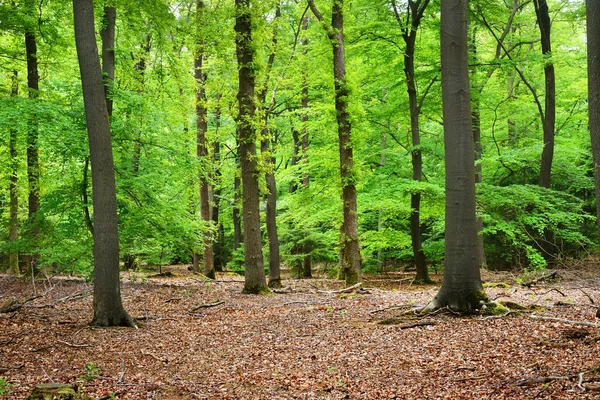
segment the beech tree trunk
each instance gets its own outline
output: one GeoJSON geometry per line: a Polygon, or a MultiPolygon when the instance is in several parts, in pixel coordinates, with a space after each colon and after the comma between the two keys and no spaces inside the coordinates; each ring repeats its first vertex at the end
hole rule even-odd
{"type": "MultiPolygon", "coordinates": [[[[32,253],[26,256],[26,267],[28,273],[35,274],[35,268],[39,261],[38,244],[40,233],[40,224],[38,212],[40,207],[40,194],[39,189],[40,171],[38,149],[38,125],[37,114],[34,112],[29,121],[27,136],[27,149],[26,153],[27,159],[28,192],[28,215],[30,239],[33,245],[32,253]]],[[[28,96],[34,103],[37,99],[39,94],[39,81],[37,43],[36,32],[35,27],[28,27],[25,36],[27,71],[28,96]]],[[[36,5],[33,1],[29,0],[26,3],[27,11],[32,14],[36,13],[36,5]]]]}
{"type": "Polygon", "coordinates": [[[93,254],[94,258],[94,296],[93,300],[94,316],[91,324],[99,326],[134,326],[133,320],[123,308],[120,290],[119,261],[119,243],[118,238],[116,192],[110,129],[106,103],[104,96],[104,87],[95,36],[93,0],[73,0],[73,6],[75,29],[75,39],[81,76],[92,169],[93,199],[95,224],[93,254]]]}
{"type": "Polygon", "coordinates": [[[548,7],[546,0],[534,0],[536,14],[541,36],[542,52],[545,59],[544,75],[545,73],[545,103],[543,119],[543,138],[544,144],[540,171],[539,184],[542,187],[549,188],[551,183],[551,171],[553,159],[554,148],[555,114],[555,75],[554,66],[551,57],[551,43],[550,36],[551,24],[548,7]]]}
{"type": "Polygon", "coordinates": [[[206,137],[207,127],[206,90],[205,92],[206,76],[203,65],[204,59],[204,44],[201,33],[202,29],[202,17],[205,5],[203,0],[197,0],[197,30],[199,42],[197,44],[197,50],[194,65],[196,84],[196,117],[197,139],[197,156],[200,162],[199,181],[200,189],[200,203],[201,219],[206,225],[202,234],[203,259],[204,265],[203,271],[204,275],[211,279],[215,279],[215,274],[212,231],[210,227],[212,223],[210,208],[209,161],[209,155],[206,137]]]}
{"type": "MultiPolygon", "coordinates": [[[[280,253],[276,219],[277,194],[276,182],[274,172],[275,171],[271,170],[265,174],[266,184],[268,192],[266,195],[266,223],[269,248],[269,277],[268,286],[272,288],[281,287],[280,258],[280,253]]],[[[269,140],[268,138],[261,141],[261,152],[269,154],[269,140]]],[[[274,157],[269,156],[270,163],[273,167],[275,163],[274,157]]],[[[263,131],[264,138],[269,136],[267,127],[263,131]]]]}
{"type": "Polygon", "coordinates": [[[480,301],[485,300],[477,258],[477,229],[475,203],[474,147],[472,133],[468,56],[467,29],[468,0],[444,0],[441,4],[441,56],[445,159],[446,163],[445,256],[445,264],[442,286],[437,295],[426,308],[433,309],[447,306],[453,309],[469,311],[480,308],[480,301]]]}
{"type": "Polygon", "coordinates": [[[349,286],[361,281],[361,266],[362,262],[358,237],[357,201],[353,157],[353,149],[351,139],[352,128],[348,108],[349,90],[346,81],[346,69],[343,28],[344,24],[343,10],[344,0],[334,0],[332,7],[332,22],[330,27],[325,23],[323,17],[316,7],[313,0],[307,0],[313,13],[323,26],[332,44],[333,56],[335,103],[338,131],[340,166],[340,172],[342,183],[343,220],[341,237],[342,255],[341,262],[346,285],[349,286]]]}
{"type": "MultiPolygon", "coordinates": [[[[18,170],[19,164],[17,148],[17,128],[11,127],[9,131],[9,144],[10,166],[10,176],[9,187],[10,207],[9,238],[11,245],[15,246],[18,239],[19,226],[18,223],[18,170]]],[[[9,253],[9,272],[17,276],[20,272],[19,267],[19,252],[13,246],[9,253]]],[[[18,71],[14,70],[11,79],[11,97],[18,97],[18,71]]]]}
{"type": "Polygon", "coordinates": [[[259,192],[256,144],[257,134],[254,124],[256,104],[255,99],[254,44],[252,38],[252,22],[250,4],[250,0],[235,0],[236,17],[235,22],[236,44],[236,52],[238,64],[239,88],[237,97],[239,106],[238,121],[239,148],[241,167],[242,193],[242,210],[245,264],[245,279],[244,292],[257,294],[267,290],[267,285],[263,261],[259,207],[259,192]]]}
{"type": "Polygon", "coordinates": [[[588,101],[589,125],[592,148],[595,184],[596,198],[598,233],[600,241],[600,3],[596,0],[586,0],[587,20],[587,42],[588,64],[588,101]]]}
{"type": "MultiPolygon", "coordinates": [[[[224,239],[224,228],[222,223],[220,223],[221,199],[221,195],[222,191],[220,182],[221,178],[221,169],[220,165],[221,161],[220,148],[220,143],[218,137],[213,144],[213,181],[215,182],[214,189],[212,212],[212,221],[217,230],[217,236],[213,244],[214,263],[216,271],[223,271],[223,268],[226,262],[224,250],[225,250],[224,239]]],[[[219,133],[221,111],[220,110],[220,102],[221,95],[217,93],[217,105],[214,112],[215,120],[215,135],[219,133]]]]}

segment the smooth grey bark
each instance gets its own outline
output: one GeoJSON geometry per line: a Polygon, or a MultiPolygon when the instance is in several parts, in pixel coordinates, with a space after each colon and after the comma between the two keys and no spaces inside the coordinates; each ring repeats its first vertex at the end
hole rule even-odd
{"type": "Polygon", "coordinates": [[[596,198],[598,233],[600,241],[600,2],[597,0],[586,0],[587,20],[587,43],[588,65],[588,102],[589,126],[592,148],[596,198]]]}
{"type": "Polygon", "coordinates": [[[196,85],[196,121],[197,143],[197,156],[200,162],[199,181],[199,191],[201,219],[207,226],[202,233],[202,246],[204,267],[203,270],[204,275],[211,279],[215,279],[215,274],[212,231],[212,224],[210,200],[209,167],[209,156],[208,145],[206,137],[207,127],[207,111],[206,104],[207,100],[205,87],[206,83],[206,75],[204,71],[204,41],[202,38],[202,30],[203,14],[205,7],[204,0],[197,0],[196,4],[197,12],[197,25],[198,43],[196,43],[197,49],[194,62],[194,66],[196,85]]]}
{"type": "MultiPolygon", "coordinates": [[[[15,245],[18,240],[19,231],[18,216],[18,170],[19,164],[17,148],[17,129],[12,126],[9,130],[9,144],[10,166],[9,195],[10,200],[9,225],[9,240],[11,245],[15,245]]],[[[9,272],[17,276],[20,272],[19,267],[19,251],[12,247],[9,253],[9,272]]],[[[14,69],[11,79],[11,97],[17,97],[19,89],[18,80],[18,71],[14,69]]]]}
{"type": "Polygon", "coordinates": [[[93,0],[73,0],[73,7],[76,45],[82,84],[91,160],[95,225],[93,250],[94,260],[94,291],[93,302],[94,316],[91,325],[104,326],[134,326],[134,322],[123,307],[120,290],[119,261],[119,249],[117,217],[116,190],[110,128],[105,98],[103,81],[95,35],[93,0]]]}
{"type": "Polygon", "coordinates": [[[552,58],[551,40],[550,36],[551,24],[547,1],[545,0],[534,0],[536,14],[541,36],[542,52],[544,56],[545,60],[544,72],[545,76],[545,96],[544,113],[542,118],[543,130],[543,139],[544,145],[542,155],[539,180],[539,186],[549,188],[551,183],[551,170],[553,161],[555,128],[555,73],[552,58]]]}
{"type": "Polygon", "coordinates": [[[358,234],[357,201],[353,156],[353,150],[351,138],[352,127],[348,107],[349,90],[346,80],[346,67],[344,41],[344,17],[343,10],[344,0],[334,0],[332,6],[332,21],[330,26],[325,22],[323,17],[315,5],[314,0],[308,0],[308,4],[315,16],[320,22],[332,44],[333,54],[333,67],[336,115],[337,119],[340,166],[340,173],[342,184],[343,220],[341,239],[341,262],[346,285],[351,285],[361,281],[361,266],[362,262],[358,234]]]}
{"type": "Polygon", "coordinates": [[[239,88],[237,97],[239,110],[238,115],[238,130],[242,188],[242,211],[245,261],[245,279],[244,292],[257,294],[267,290],[267,285],[263,261],[259,207],[259,191],[256,144],[257,134],[254,121],[256,108],[255,97],[254,46],[252,38],[252,20],[249,0],[235,0],[235,28],[236,53],[238,65],[239,88]]]}
{"type": "Polygon", "coordinates": [[[442,90],[446,171],[445,185],[446,189],[445,226],[445,265],[442,285],[437,295],[426,308],[433,309],[447,306],[454,310],[471,311],[481,308],[480,302],[486,300],[481,281],[479,268],[476,258],[477,253],[475,193],[474,147],[472,133],[471,108],[469,77],[467,27],[468,0],[444,0],[441,4],[441,46],[442,90]]]}

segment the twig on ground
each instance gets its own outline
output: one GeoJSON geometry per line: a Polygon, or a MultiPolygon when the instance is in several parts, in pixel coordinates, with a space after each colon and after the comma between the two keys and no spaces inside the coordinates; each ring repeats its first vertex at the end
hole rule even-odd
{"type": "Polygon", "coordinates": [[[182,297],[173,297],[175,298],[170,298],[164,301],[164,303],[169,303],[173,301],[183,300],[182,299],[184,298],[182,297]]]}
{"type": "Polygon", "coordinates": [[[584,391],[586,391],[586,389],[583,385],[583,379],[585,372],[580,372],[579,374],[579,378],[577,386],[583,390],[584,391]]]}
{"type": "Polygon", "coordinates": [[[40,366],[44,374],[51,382],[55,384],[56,383],[46,372],[43,366],[41,364],[40,366]]]}
{"type": "Polygon", "coordinates": [[[202,308],[209,308],[218,306],[225,303],[224,301],[216,301],[216,302],[205,304],[201,304],[192,308],[190,312],[194,312],[202,308]]]}
{"type": "Polygon", "coordinates": [[[123,382],[123,381],[125,374],[125,363],[123,359],[121,364],[122,368],[120,375],[116,382],[119,383],[123,382]]]}
{"type": "Polygon", "coordinates": [[[57,340],[57,342],[65,345],[69,347],[78,348],[92,347],[94,345],[90,344],[75,344],[60,340],[57,340]]]}
{"type": "Polygon", "coordinates": [[[54,347],[54,345],[47,345],[34,349],[29,349],[30,352],[38,352],[54,347]]]}
{"type": "Polygon", "coordinates": [[[595,303],[595,302],[591,296],[586,292],[582,289],[579,289],[589,300],[592,305],[596,304],[595,303]]]}
{"type": "Polygon", "coordinates": [[[551,272],[544,274],[537,278],[524,282],[521,283],[522,286],[530,287],[535,284],[539,282],[544,281],[555,278],[557,274],[557,271],[551,271],[551,272]]]}
{"type": "Polygon", "coordinates": [[[401,305],[395,305],[387,307],[380,308],[378,309],[372,310],[368,313],[373,314],[394,309],[401,309],[414,308],[414,305],[407,304],[403,304],[401,305]]]}
{"type": "Polygon", "coordinates": [[[420,321],[412,323],[403,325],[402,325],[397,328],[402,329],[408,329],[416,327],[425,326],[435,325],[437,324],[433,321],[420,321]]]}
{"type": "Polygon", "coordinates": [[[350,293],[362,286],[362,282],[360,282],[356,284],[349,287],[337,290],[333,290],[327,291],[319,290],[319,293],[329,294],[333,294],[350,293]]]}
{"type": "Polygon", "coordinates": [[[533,315],[529,315],[529,318],[537,320],[542,320],[558,322],[569,324],[576,325],[588,326],[596,328],[600,328],[600,325],[592,322],[584,321],[576,321],[559,318],[554,317],[538,316],[540,315],[531,314],[533,315]]]}

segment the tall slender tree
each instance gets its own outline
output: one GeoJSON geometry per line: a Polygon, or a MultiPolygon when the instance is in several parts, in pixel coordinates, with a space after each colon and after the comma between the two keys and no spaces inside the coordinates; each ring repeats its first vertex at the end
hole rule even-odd
{"type": "Polygon", "coordinates": [[[542,116],[543,132],[543,141],[544,145],[542,155],[539,180],[539,186],[549,188],[551,183],[551,172],[553,160],[554,148],[556,103],[555,96],[555,74],[554,65],[552,61],[551,36],[551,23],[548,5],[546,0],[534,0],[534,4],[541,37],[542,52],[544,56],[545,96],[544,112],[542,116]]]}
{"type": "Polygon", "coordinates": [[[254,44],[252,38],[252,11],[250,7],[250,0],[235,0],[236,17],[235,22],[235,37],[238,66],[239,88],[237,97],[239,110],[238,115],[238,132],[241,169],[242,193],[242,209],[244,248],[245,266],[245,281],[244,292],[257,294],[267,290],[267,285],[263,262],[259,207],[259,191],[256,144],[257,137],[255,117],[256,106],[255,99],[255,87],[254,44]]]}
{"type": "MultiPolygon", "coordinates": [[[[26,257],[27,269],[29,273],[34,274],[35,266],[39,260],[38,246],[39,237],[41,232],[38,212],[40,208],[40,173],[38,143],[38,117],[34,111],[29,121],[27,137],[27,165],[28,187],[29,192],[28,199],[28,211],[30,235],[33,242],[33,252],[26,257]]],[[[36,27],[28,24],[25,34],[26,59],[27,63],[27,77],[28,97],[33,101],[37,101],[39,93],[39,82],[38,59],[36,27]]],[[[35,2],[31,0],[27,0],[25,4],[27,14],[28,12],[33,18],[37,10],[35,2]]],[[[37,17],[32,19],[37,21],[37,17]]]]}
{"type": "Polygon", "coordinates": [[[486,298],[482,286],[479,267],[477,261],[477,231],[475,203],[474,147],[472,133],[469,74],[467,28],[468,0],[444,0],[441,4],[441,56],[445,159],[446,163],[445,252],[444,274],[442,285],[437,295],[426,308],[431,309],[447,306],[457,310],[474,310],[480,308],[480,302],[486,298]]]}
{"type": "MultiPolygon", "coordinates": [[[[409,102],[412,146],[411,151],[411,158],[413,170],[413,180],[420,182],[422,178],[422,155],[420,137],[419,115],[421,111],[418,103],[415,79],[415,45],[418,29],[430,0],[408,0],[406,23],[402,22],[396,1],[392,0],[393,7],[396,19],[402,30],[402,36],[405,43],[404,62],[404,70],[406,79],[409,102]]],[[[428,272],[425,255],[421,243],[420,214],[421,194],[419,190],[411,192],[411,208],[410,221],[411,241],[416,269],[416,281],[431,282],[428,272]]]]}
{"type": "Polygon", "coordinates": [[[212,231],[211,227],[212,223],[210,205],[209,162],[208,142],[206,138],[207,124],[206,74],[204,70],[205,46],[205,42],[203,33],[204,15],[206,8],[203,0],[197,0],[196,5],[196,27],[197,39],[194,66],[196,85],[196,110],[197,154],[200,163],[199,178],[200,193],[199,191],[201,218],[206,227],[203,227],[202,238],[203,259],[204,265],[203,269],[204,275],[211,279],[215,279],[215,274],[212,231]]]}
{"type": "Polygon", "coordinates": [[[93,200],[95,223],[93,252],[94,258],[94,297],[93,301],[94,313],[92,324],[99,326],[134,326],[134,322],[123,307],[120,290],[119,261],[119,249],[117,217],[116,190],[110,128],[105,98],[103,81],[95,35],[93,0],[73,0],[73,6],[75,33],[75,39],[80,70],[89,143],[92,172],[93,200]]]}
{"type": "MultiPolygon", "coordinates": [[[[303,185],[304,189],[308,188],[310,184],[310,175],[308,165],[309,132],[308,125],[309,118],[308,114],[309,106],[309,96],[308,71],[303,67],[302,72],[301,105],[302,109],[302,126],[301,149],[303,169],[303,185]]],[[[303,269],[303,278],[312,278],[312,255],[311,257],[312,246],[310,242],[305,241],[304,248],[303,269]]],[[[308,61],[308,52],[309,38],[307,34],[309,24],[309,20],[308,16],[304,16],[302,22],[302,29],[304,36],[301,41],[303,59],[308,61]]]]}
{"type": "MultiPolygon", "coordinates": [[[[10,171],[9,196],[10,198],[10,207],[9,238],[11,245],[15,246],[18,239],[19,230],[18,219],[18,170],[19,164],[17,148],[17,130],[13,126],[9,131],[9,153],[11,162],[10,171]]],[[[20,273],[19,266],[19,253],[17,249],[13,247],[9,253],[9,269],[11,273],[16,275],[20,273]]],[[[11,79],[11,97],[17,97],[19,92],[18,77],[18,71],[14,69],[11,79]]]]}
{"type": "Polygon", "coordinates": [[[588,67],[588,102],[589,126],[592,148],[595,184],[598,234],[600,241],[600,3],[596,0],[586,0],[587,22],[587,41],[588,67]]]}
{"type": "Polygon", "coordinates": [[[333,65],[336,117],[337,117],[340,164],[340,174],[342,182],[343,220],[341,232],[341,269],[347,285],[351,285],[361,281],[361,266],[362,262],[358,234],[357,201],[352,143],[351,138],[352,127],[349,112],[349,90],[346,80],[346,66],[344,42],[344,0],[332,0],[332,20],[331,25],[327,24],[315,4],[314,0],[308,0],[308,4],[315,16],[320,22],[332,44],[333,54],[333,65]]]}

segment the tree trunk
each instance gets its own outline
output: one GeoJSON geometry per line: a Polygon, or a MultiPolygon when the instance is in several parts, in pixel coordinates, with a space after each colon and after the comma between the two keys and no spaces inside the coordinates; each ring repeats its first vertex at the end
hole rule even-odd
{"type": "Polygon", "coordinates": [[[202,37],[202,19],[205,6],[203,0],[197,0],[197,30],[199,42],[197,44],[197,50],[194,65],[196,84],[196,117],[197,139],[197,154],[200,164],[199,178],[200,192],[200,205],[201,219],[207,226],[203,227],[202,238],[204,269],[203,268],[204,275],[211,279],[215,279],[215,274],[212,231],[211,227],[212,223],[209,197],[210,189],[208,177],[210,164],[206,137],[207,125],[206,92],[205,93],[206,76],[203,65],[204,57],[204,43],[202,37]]]}
{"type": "Polygon", "coordinates": [[[95,225],[93,253],[94,257],[94,296],[93,300],[94,316],[91,324],[99,326],[134,326],[133,320],[123,308],[120,290],[119,261],[119,249],[117,217],[116,191],[110,129],[104,93],[102,76],[95,36],[93,0],[73,0],[73,6],[75,29],[75,39],[80,69],[89,142],[92,170],[93,198],[95,225]]]}
{"type": "Polygon", "coordinates": [[[544,144],[540,171],[539,184],[542,187],[549,188],[551,183],[551,171],[553,159],[554,147],[555,113],[555,75],[551,52],[551,45],[550,34],[551,24],[548,7],[546,0],[534,0],[536,14],[541,36],[542,52],[544,56],[545,62],[544,72],[545,76],[545,103],[543,121],[543,130],[544,144]]]}
{"type": "MultiPolygon", "coordinates": [[[[482,169],[481,160],[482,154],[480,116],[480,96],[483,89],[483,85],[473,85],[471,80],[471,108],[472,131],[474,147],[475,171],[475,183],[482,183],[482,169]]],[[[476,221],[477,227],[477,263],[480,268],[484,268],[486,265],[483,231],[483,219],[478,216],[476,221]]],[[[473,65],[477,64],[476,34],[475,29],[469,41],[469,49],[471,53],[473,65]]],[[[473,78],[476,78],[476,71],[475,67],[471,67],[470,71],[473,78]]]]}
{"type": "Polygon", "coordinates": [[[244,292],[257,294],[267,290],[263,260],[259,208],[259,192],[256,145],[255,114],[255,77],[253,68],[254,56],[254,44],[252,38],[252,22],[250,4],[250,0],[235,0],[236,14],[235,25],[239,83],[238,100],[239,111],[238,120],[239,147],[241,167],[242,193],[243,200],[242,207],[245,265],[245,279],[244,292]]]}
{"type": "MultiPolygon", "coordinates": [[[[425,0],[421,6],[421,0],[414,1],[410,0],[408,4],[408,11],[410,15],[410,26],[405,27],[402,35],[406,45],[406,49],[404,55],[404,70],[407,82],[411,127],[412,148],[411,153],[411,158],[413,170],[413,180],[421,183],[422,177],[422,155],[420,145],[420,135],[419,118],[420,110],[417,101],[417,93],[415,83],[414,60],[416,35],[424,12],[430,0],[425,0]]],[[[411,212],[410,216],[411,240],[416,270],[416,281],[431,282],[428,273],[425,255],[422,248],[420,226],[420,209],[421,195],[419,190],[411,192],[411,212]]]]}
{"type": "MultiPolygon", "coordinates": [[[[309,142],[308,119],[309,97],[308,76],[306,69],[302,68],[302,89],[301,96],[302,118],[302,140],[301,148],[303,168],[303,186],[306,190],[310,184],[310,176],[308,164],[308,150],[309,142]]],[[[310,254],[312,251],[312,244],[306,241],[304,248],[303,271],[302,278],[312,278],[312,258],[310,254]]],[[[307,48],[310,40],[305,36],[301,42],[303,49],[303,56],[306,60],[308,52],[307,48]]],[[[308,29],[308,16],[304,16],[302,23],[302,29],[305,35],[308,29]]]]}
{"type": "Polygon", "coordinates": [[[346,82],[346,69],[343,26],[344,22],[343,15],[344,0],[334,0],[332,8],[332,22],[330,27],[325,24],[323,17],[317,9],[313,0],[309,0],[308,3],[316,18],[320,21],[332,43],[334,76],[335,103],[338,131],[340,166],[340,173],[342,184],[343,219],[341,240],[342,244],[342,266],[344,273],[346,285],[349,286],[361,281],[361,257],[358,236],[357,199],[355,182],[356,176],[354,171],[353,152],[351,137],[352,128],[348,108],[349,89],[346,82]]]}
{"type": "MultiPolygon", "coordinates": [[[[267,191],[266,198],[266,223],[269,247],[269,279],[268,286],[272,288],[281,287],[280,256],[279,244],[276,220],[276,212],[277,192],[274,172],[271,168],[265,175],[267,191]]],[[[261,141],[261,152],[268,155],[272,168],[274,167],[275,162],[274,158],[269,156],[269,143],[268,134],[269,136],[268,128],[263,128],[263,137],[268,138],[261,141]]]]}
{"type": "MultiPolygon", "coordinates": [[[[17,276],[20,272],[19,267],[19,253],[15,246],[18,239],[19,226],[18,225],[18,170],[19,164],[17,148],[17,129],[12,126],[9,130],[9,144],[10,166],[10,179],[9,188],[10,206],[9,239],[12,246],[9,253],[9,272],[17,276]]],[[[11,97],[18,97],[18,73],[15,69],[11,78],[12,82],[11,89],[11,97]]]]}
{"type": "Polygon", "coordinates": [[[588,68],[588,101],[589,125],[592,148],[594,171],[596,198],[598,233],[600,241],[600,3],[596,0],[586,0],[587,18],[587,36],[588,68]]]}
{"type": "MultiPolygon", "coordinates": [[[[300,158],[300,138],[298,130],[292,126],[293,151],[290,166],[293,167],[297,165],[300,158]]],[[[295,172],[292,176],[292,180],[289,184],[288,191],[290,193],[294,193],[298,188],[298,184],[295,172]]]]}
{"type": "MultiPolygon", "coordinates": [[[[40,206],[40,171],[38,149],[38,123],[37,114],[34,112],[29,122],[27,137],[27,149],[26,153],[27,159],[28,193],[28,215],[30,235],[30,239],[33,245],[32,253],[26,257],[27,271],[33,275],[38,262],[39,262],[38,244],[40,233],[40,217],[38,213],[40,206]]],[[[37,40],[34,27],[30,27],[25,34],[25,40],[27,68],[28,97],[35,103],[39,94],[39,80],[37,46],[37,40]]],[[[35,13],[35,3],[30,0],[26,3],[27,9],[31,14],[35,13]]],[[[34,110],[37,106],[34,103],[34,110]]]]}
{"type": "MultiPolygon", "coordinates": [[[[213,171],[214,191],[212,213],[213,226],[215,226],[217,230],[217,236],[213,244],[214,263],[216,271],[222,271],[226,261],[224,252],[225,248],[224,241],[224,228],[222,223],[220,223],[221,186],[220,182],[221,178],[221,169],[220,165],[221,161],[220,150],[220,144],[218,136],[213,144],[213,171]]],[[[219,100],[220,101],[221,95],[217,93],[217,104],[214,115],[215,117],[215,136],[218,135],[220,124],[220,117],[221,113],[219,100]]]]}
{"type": "Polygon", "coordinates": [[[472,131],[467,40],[467,26],[468,4],[467,0],[449,0],[441,2],[441,53],[445,159],[446,163],[445,260],[443,283],[437,295],[426,308],[433,309],[448,306],[453,309],[469,311],[481,308],[480,302],[485,299],[476,258],[477,253],[476,228],[474,150],[472,131]]]}
{"type": "Polygon", "coordinates": [[[239,152],[239,140],[238,143],[238,150],[235,156],[236,166],[236,172],[234,180],[234,202],[232,210],[232,216],[234,232],[234,242],[233,251],[237,250],[240,246],[243,240],[242,235],[242,223],[240,215],[240,208],[242,200],[241,197],[241,181],[240,177],[238,173],[241,169],[239,152]]]}
{"type": "Polygon", "coordinates": [[[102,70],[104,78],[104,90],[107,107],[107,111],[109,118],[112,116],[113,108],[112,92],[115,76],[115,36],[116,14],[116,8],[113,6],[104,6],[103,13],[102,28],[101,26],[100,34],[102,41],[102,70]]]}

